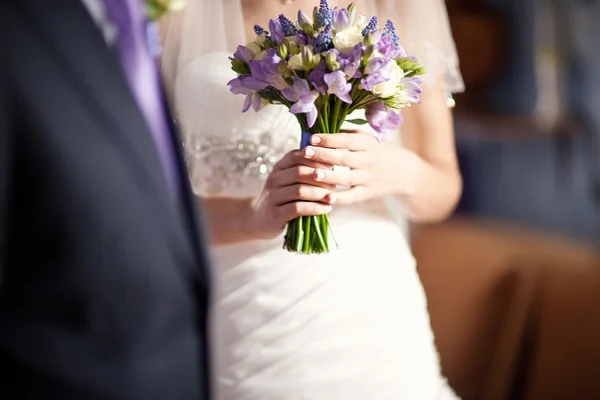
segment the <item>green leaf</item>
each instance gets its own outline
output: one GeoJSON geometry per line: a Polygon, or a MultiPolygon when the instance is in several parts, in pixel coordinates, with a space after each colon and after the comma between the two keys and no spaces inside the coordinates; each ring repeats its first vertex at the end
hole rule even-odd
{"type": "Polygon", "coordinates": [[[363,119],[350,119],[352,120],[348,120],[344,121],[346,122],[357,125],[364,125],[368,124],[368,121],[363,119]]]}

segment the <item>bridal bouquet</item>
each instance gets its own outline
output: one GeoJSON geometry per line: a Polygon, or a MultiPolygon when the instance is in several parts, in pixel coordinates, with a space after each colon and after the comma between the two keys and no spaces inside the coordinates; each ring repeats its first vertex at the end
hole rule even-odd
{"type": "MultiPolygon", "coordinates": [[[[231,59],[232,68],[239,76],[228,83],[232,93],[246,96],[243,113],[252,108],[258,112],[265,104],[280,104],[286,106],[297,118],[302,129],[301,147],[307,146],[312,133],[339,133],[343,123],[368,124],[379,134],[399,128],[402,122],[401,109],[419,101],[422,81],[420,77],[424,71],[415,58],[409,57],[401,46],[392,21],[387,21],[384,27],[379,27],[377,17],[370,18],[356,13],[355,3],[341,9],[330,9],[326,0],[321,0],[311,17],[300,10],[296,23],[282,15],[270,21],[268,31],[255,25],[256,38],[245,45],[239,47],[231,59]],[[366,110],[366,119],[347,119],[355,110],[366,110]]],[[[290,251],[307,254],[328,252],[330,248],[330,228],[327,214],[309,217],[300,217],[288,223],[283,247],[290,251]]]]}

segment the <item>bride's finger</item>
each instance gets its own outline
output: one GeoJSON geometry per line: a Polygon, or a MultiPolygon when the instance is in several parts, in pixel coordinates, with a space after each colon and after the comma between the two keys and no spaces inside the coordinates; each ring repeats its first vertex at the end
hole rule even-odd
{"type": "MultiPolygon", "coordinates": [[[[320,182],[315,175],[315,168],[302,165],[299,165],[280,171],[273,175],[273,183],[274,187],[282,187],[292,185],[299,183],[303,183],[330,189],[335,189],[335,185],[330,184],[326,182],[320,182]]],[[[319,171],[329,171],[329,169],[319,169],[319,171]]]]}
{"type": "Polygon", "coordinates": [[[359,185],[364,185],[368,183],[368,177],[364,170],[359,169],[353,170],[331,170],[315,169],[312,175],[317,182],[334,186],[344,186],[351,187],[359,185]]]}
{"type": "Polygon", "coordinates": [[[327,204],[316,202],[308,202],[298,201],[296,202],[288,203],[279,207],[275,208],[276,218],[282,221],[282,226],[293,219],[300,216],[310,216],[327,214],[332,210],[332,206],[327,204]]]}
{"type": "Polygon", "coordinates": [[[325,203],[340,205],[348,205],[367,200],[373,197],[369,195],[369,189],[364,186],[354,186],[348,190],[344,191],[337,192],[329,194],[325,199],[325,203]]]}
{"type": "Polygon", "coordinates": [[[272,204],[279,206],[288,203],[298,201],[306,201],[323,202],[328,195],[333,192],[331,191],[333,190],[305,184],[297,184],[280,188],[271,192],[271,198],[272,204]]]}
{"type": "Polygon", "coordinates": [[[294,167],[298,165],[303,165],[314,168],[331,169],[333,166],[314,160],[310,160],[305,157],[303,150],[295,150],[289,152],[278,162],[274,165],[273,169],[274,171],[281,170],[286,170],[290,168],[294,167]]]}

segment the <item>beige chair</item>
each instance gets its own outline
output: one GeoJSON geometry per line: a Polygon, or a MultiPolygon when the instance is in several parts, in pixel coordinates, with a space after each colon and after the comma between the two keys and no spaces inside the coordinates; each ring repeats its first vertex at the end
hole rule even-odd
{"type": "MultiPolygon", "coordinates": [[[[432,326],[435,334],[444,372],[452,386],[464,400],[507,399],[531,395],[530,399],[544,399],[536,394],[541,390],[535,383],[535,379],[544,380],[549,376],[547,372],[533,372],[524,364],[531,358],[533,364],[540,360],[527,343],[536,333],[542,339],[539,324],[547,325],[556,320],[562,311],[551,306],[551,300],[540,301],[546,280],[550,265],[566,274],[576,270],[591,271],[600,263],[593,247],[579,244],[536,233],[484,221],[469,219],[456,219],[440,225],[416,228],[413,233],[412,246],[418,262],[420,275],[427,293],[432,326]]],[[[546,295],[553,299],[558,292],[546,295]]],[[[597,303],[600,311],[600,299],[597,303]]]]}

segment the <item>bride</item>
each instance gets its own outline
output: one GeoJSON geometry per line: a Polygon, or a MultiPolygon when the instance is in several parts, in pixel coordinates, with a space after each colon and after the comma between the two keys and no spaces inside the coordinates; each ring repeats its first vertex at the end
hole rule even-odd
{"type": "MultiPolygon", "coordinates": [[[[212,311],[213,392],[216,400],[416,400],[457,399],[442,375],[427,310],[426,299],[408,243],[404,220],[423,222],[440,221],[451,213],[460,195],[461,183],[454,146],[452,122],[446,94],[463,88],[443,0],[357,0],[358,13],[393,20],[400,31],[401,44],[429,70],[421,104],[406,110],[402,133],[389,131],[388,142],[380,144],[367,132],[351,132],[323,138],[303,151],[297,150],[301,131],[294,117],[281,106],[270,106],[258,113],[241,113],[243,99],[228,92],[227,82],[235,76],[227,56],[253,35],[253,24],[267,25],[268,19],[283,13],[291,17],[301,8],[309,14],[317,0],[188,0],[185,11],[173,14],[164,21],[163,72],[185,142],[190,174],[196,194],[207,214],[212,241],[214,289],[212,311]],[[340,249],[329,254],[312,256],[292,254],[282,249],[284,224],[295,216],[328,212],[340,249]],[[330,165],[345,165],[350,169],[331,169],[330,165]]],[[[330,0],[330,7],[346,7],[346,3],[330,0]]]]}

